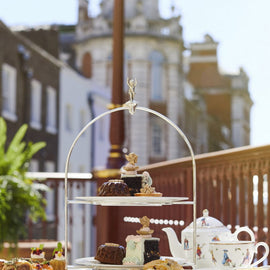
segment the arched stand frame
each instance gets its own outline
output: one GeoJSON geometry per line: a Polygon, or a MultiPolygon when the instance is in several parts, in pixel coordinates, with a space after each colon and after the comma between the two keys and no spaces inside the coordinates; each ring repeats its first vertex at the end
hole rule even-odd
{"type": "Polygon", "coordinates": [[[189,201],[188,203],[193,205],[193,262],[196,269],[196,167],[195,158],[193,150],[189,141],[181,129],[174,123],[170,119],[156,111],[150,109],[145,107],[136,107],[133,103],[133,108],[130,107],[130,103],[128,102],[122,106],[105,112],[101,114],[93,119],[82,129],[74,140],[70,148],[66,159],[65,170],[65,248],[66,262],[68,262],[68,255],[67,251],[68,245],[68,204],[73,202],[69,202],[68,197],[68,173],[70,158],[73,150],[77,142],[83,133],[92,125],[97,121],[107,115],[120,111],[128,110],[133,115],[135,112],[135,108],[140,111],[144,111],[157,116],[162,119],[173,127],[178,133],[185,142],[190,152],[191,157],[192,161],[193,185],[193,201],[189,201]]]}

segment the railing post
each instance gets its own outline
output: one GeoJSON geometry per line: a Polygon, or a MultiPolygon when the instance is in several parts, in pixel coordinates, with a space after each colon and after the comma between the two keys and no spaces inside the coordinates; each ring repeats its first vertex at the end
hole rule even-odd
{"type": "Polygon", "coordinates": [[[238,183],[237,178],[237,167],[232,165],[231,166],[230,174],[229,178],[230,192],[230,223],[234,231],[236,225],[237,211],[236,195],[236,191],[238,183]]]}
{"type": "Polygon", "coordinates": [[[254,210],[253,192],[254,190],[253,185],[253,176],[254,176],[253,172],[251,168],[252,164],[250,160],[249,164],[248,173],[248,196],[247,200],[248,204],[248,226],[251,228],[255,227],[254,226],[255,212],[254,214],[255,208],[254,210]]]}
{"type": "Polygon", "coordinates": [[[246,205],[245,194],[247,190],[247,186],[245,186],[245,179],[248,180],[248,178],[244,171],[243,173],[244,167],[243,163],[240,167],[239,178],[239,209],[238,207],[239,215],[239,224],[240,226],[244,226],[246,221],[245,218],[246,209],[246,205]]]}
{"type": "Polygon", "coordinates": [[[226,225],[230,224],[229,223],[229,205],[228,201],[229,197],[229,185],[226,171],[227,167],[224,166],[222,172],[222,182],[223,186],[222,195],[222,204],[223,222],[226,225]]]}

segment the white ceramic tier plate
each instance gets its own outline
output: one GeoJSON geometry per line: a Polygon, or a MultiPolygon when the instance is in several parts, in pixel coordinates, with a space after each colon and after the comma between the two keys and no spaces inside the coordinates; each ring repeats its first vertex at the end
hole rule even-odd
{"type": "MultiPolygon", "coordinates": [[[[138,269],[143,268],[143,265],[117,265],[103,264],[99,262],[100,261],[94,259],[94,257],[87,257],[83,258],[80,258],[75,260],[75,263],[78,265],[91,267],[97,269],[127,269],[134,268],[138,269]]],[[[172,259],[178,262],[179,264],[184,265],[185,265],[185,260],[181,258],[163,257],[160,258],[163,259],[167,258],[172,259]]]]}
{"type": "Polygon", "coordinates": [[[94,196],[92,197],[77,197],[76,196],[75,201],[68,201],[71,203],[83,203],[81,202],[89,203],[97,205],[109,206],[141,206],[145,205],[150,206],[148,205],[154,206],[167,205],[178,204],[182,202],[183,201],[188,200],[188,197],[162,197],[136,196],[94,196]]]}

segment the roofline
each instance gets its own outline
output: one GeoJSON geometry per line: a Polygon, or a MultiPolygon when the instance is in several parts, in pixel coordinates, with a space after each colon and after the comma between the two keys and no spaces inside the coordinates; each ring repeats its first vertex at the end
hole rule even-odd
{"type": "Polygon", "coordinates": [[[4,28],[6,30],[19,39],[32,49],[34,51],[55,65],[59,67],[59,68],[64,66],[68,67],[68,65],[64,62],[58,59],[50,54],[45,50],[36,44],[19,33],[17,32],[12,31],[1,19],[0,21],[0,27],[4,28]]]}

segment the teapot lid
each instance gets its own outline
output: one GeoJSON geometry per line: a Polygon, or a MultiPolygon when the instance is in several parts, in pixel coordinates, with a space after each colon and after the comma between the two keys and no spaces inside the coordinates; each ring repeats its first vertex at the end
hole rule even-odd
{"type": "MultiPolygon", "coordinates": [[[[224,226],[222,222],[221,222],[217,219],[210,216],[209,215],[209,211],[206,209],[204,209],[203,212],[203,216],[198,218],[197,218],[196,222],[197,224],[197,228],[200,229],[224,229],[228,230],[227,227],[224,226]]],[[[191,224],[186,227],[186,228],[193,229],[193,221],[191,224]]]]}

